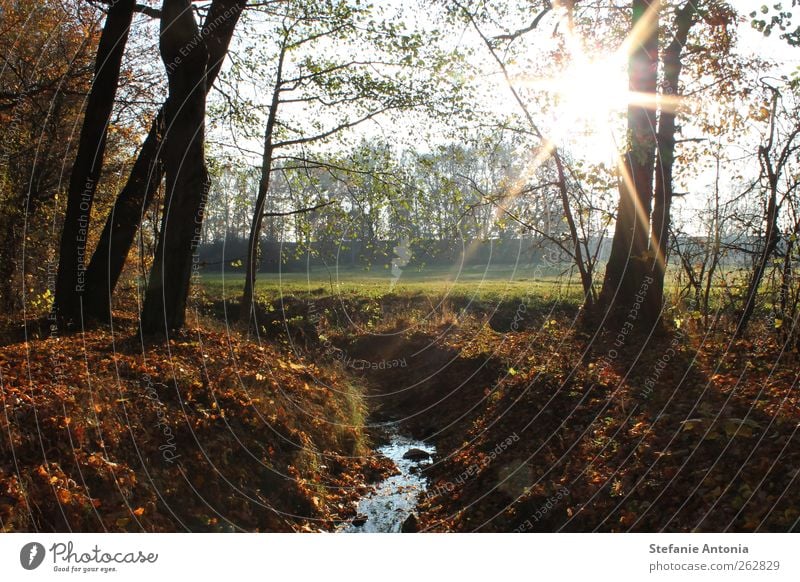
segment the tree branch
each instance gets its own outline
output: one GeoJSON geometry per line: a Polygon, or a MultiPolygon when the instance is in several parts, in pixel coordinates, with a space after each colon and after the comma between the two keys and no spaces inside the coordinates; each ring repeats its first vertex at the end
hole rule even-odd
{"type": "Polygon", "coordinates": [[[493,40],[505,40],[512,41],[521,36],[536,29],[541,21],[552,9],[552,3],[547,0],[545,7],[534,19],[531,24],[523,28],[517,30],[511,33],[508,33],[495,36],[493,40]]]}
{"type": "Polygon", "coordinates": [[[266,212],[261,215],[264,217],[283,217],[300,214],[312,212],[324,207],[334,204],[336,200],[331,200],[326,202],[315,205],[315,206],[298,209],[292,211],[280,212],[266,212]]]}
{"type": "Polygon", "coordinates": [[[312,136],[282,141],[274,144],[275,149],[312,142],[323,139],[345,129],[351,128],[372,118],[378,115],[394,108],[393,106],[387,106],[369,113],[361,118],[341,124],[325,132],[312,136]]]}

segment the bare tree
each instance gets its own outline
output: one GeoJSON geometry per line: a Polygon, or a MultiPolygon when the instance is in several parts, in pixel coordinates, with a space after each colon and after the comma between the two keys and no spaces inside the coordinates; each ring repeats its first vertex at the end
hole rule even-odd
{"type": "Polygon", "coordinates": [[[747,286],[744,305],[737,325],[735,335],[740,338],[745,332],[754,312],[758,293],[763,278],[780,240],[779,219],[781,206],[785,197],[797,187],[799,181],[792,178],[785,192],[781,193],[781,182],[794,156],[800,149],[800,123],[795,116],[790,116],[791,124],[783,136],[778,135],[777,121],[781,94],[776,87],[765,85],[771,94],[771,104],[767,142],[758,146],[758,156],[761,166],[761,176],[764,182],[766,194],[764,220],[765,228],[758,255],[747,286]]]}

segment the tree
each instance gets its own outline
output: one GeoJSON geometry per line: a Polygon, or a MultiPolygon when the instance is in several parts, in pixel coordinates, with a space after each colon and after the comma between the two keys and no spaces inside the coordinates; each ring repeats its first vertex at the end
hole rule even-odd
{"type": "Polygon", "coordinates": [[[682,66],[682,53],[687,41],[688,35],[697,15],[695,1],[689,1],[676,12],[673,38],[663,51],[661,57],[663,70],[662,91],[662,98],[670,101],[661,105],[656,136],[656,153],[651,238],[649,242],[650,252],[650,275],[654,281],[647,288],[646,312],[656,319],[662,310],[670,231],[671,213],[676,140],[676,99],[679,93],[679,83],[682,66]]]}
{"type": "MultiPolygon", "coordinates": [[[[769,114],[769,126],[766,142],[758,146],[758,157],[762,171],[761,176],[766,194],[766,200],[764,206],[764,232],[761,238],[753,270],[750,275],[745,294],[744,302],[735,332],[736,337],[741,337],[745,332],[754,312],[757,295],[766,271],[780,241],[780,217],[781,207],[786,199],[800,184],[796,175],[788,176],[791,166],[800,147],[800,121],[796,111],[785,116],[789,122],[789,126],[779,133],[778,116],[780,112],[781,92],[776,88],[767,84],[767,88],[771,95],[771,102],[769,114]],[[783,189],[781,184],[784,179],[788,182],[783,189]]],[[[787,256],[791,256],[791,246],[786,250],[787,256]]]]}
{"type": "Polygon", "coordinates": [[[647,263],[650,218],[652,205],[654,165],[656,154],[656,109],[652,106],[657,91],[659,18],[660,4],[659,0],[632,0],[631,35],[634,43],[629,59],[629,88],[632,93],[651,97],[651,104],[631,103],[628,108],[628,148],[620,165],[620,190],[613,241],[600,296],[600,303],[603,308],[630,308],[642,285],[647,263]]]}
{"type": "Polygon", "coordinates": [[[57,316],[68,325],[73,325],[80,321],[82,314],[82,298],[85,290],[84,265],[89,220],[104,160],[107,132],[118,85],[123,55],[135,8],[135,0],[118,0],[111,4],[99,42],[96,59],[94,78],[88,98],[75,161],[70,176],[66,210],[61,239],[54,308],[57,316]]]}
{"type": "MultiPolygon", "coordinates": [[[[429,63],[418,54],[424,41],[418,34],[402,33],[392,22],[376,23],[368,20],[369,10],[351,6],[345,1],[322,5],[298,1],[288,5],[273,33],[276,43],[276,62],[272,76],[271,98],[267,103],[260,168],[261,172],[245,257],[245,283],[239,307],[240,318],[252,318],[255,286],[259,260],[259,245],[276,152],[280,150],[306,148],[313,144],[323,142],[382,114],[427,105],[429,112],[435,109],[438,98],[430,81],[415,80],[418,87],[404,74],[411,68],[436,70],[438,55],[429,55],[429,63]],[[306,129],[280,114],[287,107],[303,107],[315,121],[306,129]],[[315,120],[331,116],[335,121],[325,124],[315,120]],[[328,53],[323,55],[321,48],[326,46],[328,53]]],[[[317,210],[328,203],[321,201],[311,206],[290,211],[294,215],[317,210]]],[[[256,77],[265,76],[263,68],[252,62],[245,67],[252,69],[256,77]]],[[[264,54],[258,54],[260,63],[269,62],[264,54]]],[[[247,105],[247,110],[258,110],[258,104],[247,105]]],[[[252,116],[245,115],[245,123],[252,123],[252,116]]]]}
{"type": "MultiPolygon", "coordinates": [[[[570,238],[568,252],[572,258],[579,274],[586,308],[591,308],[595,301],[595,296],[591,274],[591,266],[587,266],[587,259],[570,202],[568,179],[569,170],[564,163],[564,156],[555,143],[542,132],[531,111],[520,92],[514,85],[507,67],[497,47],[497,42],[512,42],[521,36],[536,29],[544,16],[552,10],[552,4],[547,1],[528,27],[491,38],[482,30],[474,13],[458,1],[452,2],[458,10],[467,20],[478,35],[502,73],[504,80],[521,111],[528,126],[527,131],[539,141],[539,152],[534,158],[538,160],[551,159],[556,170],[556,181],[564,218],[567,224],[570,238]]],[[[511,197],[517,197],[519,190],[510,194],[511,197]]],[[[569,11],[571,6],[566,7],[569,11]]]]}
{"type": "Polygon", "coordinates": [[[30,294],[51,297],[52,289],[41,273],[50,270],[51,252],[49,227],[57,214],[58,198],[65,175],[63,161],[74,156],[71,133],[80,122],[86,94],[90,89],[95,62],[94,51],[98,41],[97,12],[83,2],[41,1],[2,1],[0,5],[0,162],[0,246],[2,253],[0,264],[0,306],[5,313],[15,313],[23,304],[23,299],[30,294]]]}
{"type": "Polygon", "coordinates": [[[151,270],[141,316],[141,329],[143,333],[166,333],[183,325],[190,284],[193,251],[199,243],[202,230],[204,207],[207,197],[209,180],[205,160],[206,71],[209,57],[205,42],[196,23],[189,0],[164,0],[161,21],[160,50],[167,72],[169,84],[169,95],[165,104],[164,165],[166,186],[163,216],[154,264],[151,270]]]}
{"type": "MultiPolygon", "coordinates": [[[[628,106],[628,148],[621,165],[620,193],[612,247],[600,296],[600,307],[607,310],[607,316],[615,323],[638,301],[645,306],[638,311],[638,317],[647,325],[660,324],[663,307],[664,283],[668,256],[676,145],[676,109],[679,105],[684,50],[692,26],[701,19],[714,29],[721,28],[726,41],[721,48],[708,41],[712,50],[728,50],[729,37],[724,31],[735,15],[725,3],[700,3],[688,0],[675,11],[670,42],[659,51],[659,22],[660,2],[635,0],[632,4],[632,23],[630,37],[635,44],[629,60],[630,91],[639,98],[628,106]],[[661,70],[661,89],[657,87],[661,70]]],[[[710,67],[706,71],[723,78],[724,66],[710,67]]]]}
{"type": "MultiPolygon", "coordinates": [[[[118,195],[113,207],[107,218],[99,241],[86,272],[86,297],[85,306],[90,316],[103,320],[110,320],[112,296],[145,212],[151,205],[164,175],[163,158],[163,140],[165,129],[165,104],[159,110],[143,143],[125,185],[118,195]]],[[[205,75],[204,85],[207,90],[212,86],[221,68],[237,23],[247,0],[213,0],[203,24],[200,34],[208,52],[208,68],[205,75]]]]}

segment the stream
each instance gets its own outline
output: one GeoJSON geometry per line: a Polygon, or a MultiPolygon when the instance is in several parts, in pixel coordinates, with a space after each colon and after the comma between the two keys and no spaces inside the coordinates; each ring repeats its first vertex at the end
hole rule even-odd
{"type": "Polygon", "coordinates": [[[393,425],[385,425],[389,443],[377,448],[379,452],[393,461],[400,472],[376,484],[374,491],[366,495],[359,501],[357,509],[358,518],[340,527],[338,531],[348,533],[397,533],[401,531],[402,524],[415,509],[419,495],[427,489],[427,481],[419,469],[431,463],[430,458],[423,460],[412,460],[403,457],[407,452],[414,449],[424,451],[430,455],[435,454],[435,447],[429,444],[398,433],[393,425]],[[363,522],[360,526],[354,524],[363,522]]]}

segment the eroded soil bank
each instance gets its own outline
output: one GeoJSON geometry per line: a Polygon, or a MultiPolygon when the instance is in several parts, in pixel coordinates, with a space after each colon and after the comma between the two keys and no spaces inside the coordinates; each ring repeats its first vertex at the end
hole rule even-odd
{"type": "Polygon", "coordinates": [[[344,531],[394,532],[419,530],[420,502],[428,496],[436,467],[442,460],[436,450],[450,450],[460,442],[471,411],[479,407],[485,398],[483,386],[498,372],[492,361],[463,358],[454,350],[438,344],[436,338],[421,333],[409,335],[398,333],[384,336],[364,337],[339,343],[336,354],[344,365],[363,380],[366,390],[366,403],[370,413],[369,422],[375,426],[372,431],[384,432],[388,442],[377,448],[377,452],[388,457],[397,467],[398,473],[379,483],[360,503],[356,520],[344,531]],[[432,461],[416,462],[403,457],[416,449],[432,453],[432,461]]]}
{"type": "Polygon", "coordinates": [[[338,337],[320,354],[363,380],[367,387],[367,405],[375,422],[395,421],[409,434],[437,447],[433,461],[423,472],[429,483],[416,508],[422,531],[797,531],[800,513],[791,500],[800,494],[800,482],[789,468],[800,465],[800,442],[794,428],[800,420],[800,396],[793,388],[795,373],[789,359],[775,367],[775,346],[766,341],[726,344],[724,354],[691,327],[648,338],[631,333],[621,350],[612,332],[585,333],[574,323],[578,313],[526,310],[524,325],[514,325],[510,307],[498,315],[485,312],[474,318],[458,312],[434,325],[408,326],[405,321],[338,337]]]}
{"type": "Polygon", "coordinates": [[[361,388],[351,383],[352,377],[332,367],[322,368],[271,343],[259,343],[202,326],[175,335],[167,345],[162,341],[140,342],[134,319],[118,318],[114,335],[106,329],[89,330],[86,334],[10,343],[0,349],[3,412],[0,416],[0,528],[4,531],[331,531],[354,516],[357,501],[394,468],[388,460],[374,454],[363,423],[366,413],[361,388]]]}

